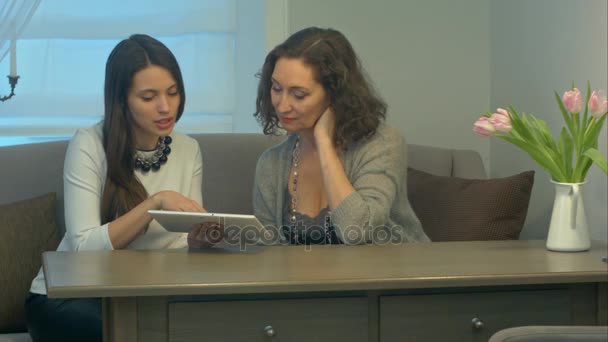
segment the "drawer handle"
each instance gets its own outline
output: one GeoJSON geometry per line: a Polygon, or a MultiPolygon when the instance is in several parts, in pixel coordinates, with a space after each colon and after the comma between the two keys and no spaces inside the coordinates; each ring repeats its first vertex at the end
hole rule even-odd
{"type": "Polygon", "coordinates": [[[270,325],[269,325],[264,328],[264,333],[265,331],[266,336],[270,337],[274,337],[275,336],[275,332],[273,327],[270,325]]]}
{"type": "Polygon", "coordinates": [[[472,324],[474,328],[479,330],[484,328],[484,322],[480,319],[475,317],[475,318],[472,319],[472,324]]]}

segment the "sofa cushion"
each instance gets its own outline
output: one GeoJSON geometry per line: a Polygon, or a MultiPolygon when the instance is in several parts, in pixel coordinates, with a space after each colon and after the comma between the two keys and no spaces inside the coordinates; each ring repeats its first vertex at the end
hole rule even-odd
{"type": "Polygon", "coordinates": [[[9,204],[0,205],[0,287],[3,291],[0,295],[0,333],[20,332],[25,331],[24,303],[29,291],[31,282],[41,266],[41,255],[43,251],[56,249],[59,241],[55,210],[56,206],[56,193],[50,193],[42,196],[9,204]]]}
{"type": "Polygon", "coordinates": [[[467,179],[455,177],[438,176],[414,169],[408,168],[408,194],[412,207],[420,220],[425,231],[432,241],[506,240],[511,239],[518,239],[525,220],[534,180],[534,171],[527,171],[510,177],[489,179],[467,179]]]}

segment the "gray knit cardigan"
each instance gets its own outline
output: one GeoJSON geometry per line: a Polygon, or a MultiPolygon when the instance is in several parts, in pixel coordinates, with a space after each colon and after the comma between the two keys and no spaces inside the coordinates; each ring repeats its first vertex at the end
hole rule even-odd
{"type": "MultiPolygon", "coordinates": [[[[356,191],[349,195],[331,213],[331,218],[339,239],[346,244],[362,244],[366,243],[385,244],[396,244],[406,242],[430,242],[409,203],[407,192],[407,146],[405,140],[397,130],[383,122],[373,136],[349,146],[342,156],[342,162],[347,176],[356,191]]],[[[297,138],[296,134],[291,134],[285,141],[266,150],[260,157],[257,163],[253,195],[254,214],[266,228],[278,233],[283,221],[285,196],[292,159],[292,152],[297,138]]],[[[279,233],[281,243],[286,243],[279,233]]]]}

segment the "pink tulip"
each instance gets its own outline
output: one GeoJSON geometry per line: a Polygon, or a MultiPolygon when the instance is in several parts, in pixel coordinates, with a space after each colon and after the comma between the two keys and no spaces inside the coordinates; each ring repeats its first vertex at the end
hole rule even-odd
{"type": "Polygon", "coordinates": [[[484,116],[484,117],[479,118],[474,124],[474,128],[473,129],[476,134],[483,137],[487,137],[495,135],[496,131],[496,129],[493,124],[489,121],[489,118],[484,116]]]}
{"type": "Polygon", "coordinates": [[[576,114],[580,112],[583,104],[581,95],[580,91],[576,87],[572,90],[564,92],[562,99],[565,107],[570,113],[576,114]]]}
{"type": "Polygon", "coordinates": [[[504,109],[498,108],[496,113],[492,114],[490,118],[489,117],[489,122],[493,125],[496,131],[506,133],[510,132],[512,129],[511,121],[509,113],[504,109]]]}
{"type": "Polygon", "coordinates": [[[597,91],[593,91],[589,99],[588,107],[592,114],[595,118],[599,119],[607,113],[608,107],[608,103],[606,95],[602,90],[597,91]]]}
{"type": "Polygon", "coordinates": [[[506,110],[502,108],[497,108],[497,113],[500,114],[501,114],[510,118],[510,115],[507,110],[506,110]]]}

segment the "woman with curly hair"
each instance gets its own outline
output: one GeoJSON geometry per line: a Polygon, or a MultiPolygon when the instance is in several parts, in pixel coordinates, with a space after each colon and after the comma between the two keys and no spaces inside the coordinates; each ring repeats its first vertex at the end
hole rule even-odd
{"type": "Polygon", "coordinates": [[[265,236],[272,241],[293,244],[351,244],[374,243],[380,244],[429,241],[408,201],[406,185],[407,164],[406,143],[398,131],[385,123],[386,105],[373,89],[351,45],[344,35],[335,30],[310,27],[295,33],[267,55],[260,75],[255,116],[262,126],[265,134],[276,134],[283,130],[289,134],[284,142],[265,151],[258,161],[255,178],[253,201],[255,214],[271,234],[265,236]]]}

